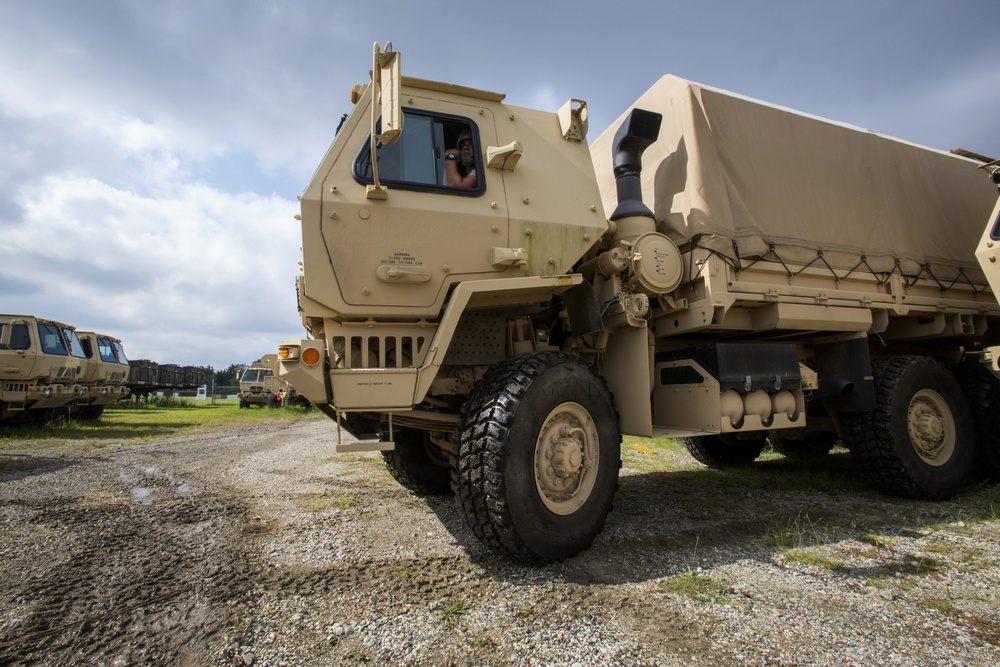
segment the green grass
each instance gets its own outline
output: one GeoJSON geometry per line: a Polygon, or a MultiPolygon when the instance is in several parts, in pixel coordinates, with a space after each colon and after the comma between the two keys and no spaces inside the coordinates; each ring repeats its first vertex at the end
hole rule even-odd
{"type": "Polygon", "coordinates": [[[696,601],[705,602],[714,601],[725,595],[726,591],[722,586],[710,576],[701,574],[694,570],[689,570],[685,574],[674,576],[667,579],[659,584],[658,589],[662,592],[666,592],[684,596],[696,601]]]}
{"type": "Polygon", "coordinates": [[[815,566],[832,571],[837,571],[845,569],[844,563],[834,560],[830,558],[805,549],[792,549],[784,553],[785,558],[792,561],[815,566]]]}
{"type": "Polygon", "coordinates": [[[450,599],[440,605],[438,609],[446,623],[450,626],[455,626],[460,618],[474,607],[466,603],[462,600],[452,600],[450,599]]]}
{"type": "Polygon", "coordinates": [[[341,511],[345,511],[354,507],[356,503],[355,499],[349,494],[316,494],[307,496],[302,500],[302,504],[307,511],[312,512],[319,512],[327,509],[334,508],[341,511]]]}
{"type": "Polygon", "coordinates": [[[955,607],[953,599],[925,597],[921,602],[928,608],[943,612],[949,612],[954,610],[955,607]]]}
{"type": "Polygon", "coordinates": [[[121,445],[149,443],[173,436],[191,434],[230,426],[235,430],[250,426],[321,418],[325,418],[317,411],[305,412],[302,408],[294,407],[283,409],[239,409],[237,401],[229,401],[216,403],[182,400],[168,405],[157,404],[108,407],[100,419],[92,421],[60,420],[46,425],[10,427],[0,425],[0,451],[15,449],[21,450],[35,446],[64,446],[70,450],[99,450],[121,445]]]}

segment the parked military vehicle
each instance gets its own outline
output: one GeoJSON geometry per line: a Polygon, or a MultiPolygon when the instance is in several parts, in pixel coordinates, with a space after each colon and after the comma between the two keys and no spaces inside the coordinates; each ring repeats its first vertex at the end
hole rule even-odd
{"type": "Polygon", "coordinates": [[[79,378],[86,363],[86,357],[80,342],[71,326],[55,321],[30,316],[14,315],[0,315],[0,423],[44,423],[61,411],[68,414],[69,406],[79,399],[84,399],[89,396],[87,388],[80,384],[79,378]]]}
{"type": "Polygon", "coordinates": [[[241,409],[250,407],[254,405],[276,406],[279,402],[276,397],[288,391],[288,383],[274,375],[272,364],[275,355],[264,355],[261,359],[257,360],[244,370],[239,381],[240,390],[239,395],[241,409]]]}
{"type": "Polygon", "coordinates": [[[354,106],[301,198],[303,264],[297,291],[307,338],[281,342],[278,375],[362,441],[338,444],[338,450],[379,449],[396,480],[419,494],[454,490],[464,518],[486,546],[520,559],[559,559],[585,549],[602,529],[618,484],[621,434],[681,438],[695,458],[709,466],[746,465],[758,457],[769,439],[786,452],[824,452],[841,440],[862,474],[884,492],[942,499],[958,491],[972,474],[1000,476],[995,409],[981,394],[997,389],[981,352],[999,339],[1000,307],[972,253],[997,194],[972,161],[668,76],[663,78],[588,147],[588,107],[572,99],[555,113],[510,106],[502,94],[400,76],[400,53],[376,45],[371,83],[353,91],[354,106]]]}
{"type": "Polygon", "coordinates": [[[194,366],[182,366],[175,364],[160,364],[154,361],[143,359],[129,361],[130,371],[126,385],[135,397],[147,398],[151,395],[160,393],[171,394],[177,391],[195,389],[207,383],[209,378],[207,369],[194,366]]]}
{"type": "Polygon", "coordinates": [[[87,396],[79,398],[73,403],[71,415],[81,419],[98,419],[102,414],[106,406],[128,396],[130,392],[125,384],[128,379],[130,367],[120,340],[109,336],[92,332],[76,332],[87,359],[87,363],[79,378],[80,383],[88,390],[87,396]]]}

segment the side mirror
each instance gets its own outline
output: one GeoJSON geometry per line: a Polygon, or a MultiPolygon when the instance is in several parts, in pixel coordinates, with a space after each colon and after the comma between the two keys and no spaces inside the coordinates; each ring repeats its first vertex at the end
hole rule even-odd
{"type": "Polygon", "coordinates": [[[403,128],[403,116],[400,101],[400,54],[391,50],[392,44],[387,42],[385,51],[381,50],[379,44],[375,42],[373,52],[373,66],[372,73],[373,99],[371,107],[371,135],[370,150],[374,184],[368,186],[366,196],[369,199],[383,200],[387,198],[387,189],[379,184],[378,173],[377,148],[379,142],[392,143],[398,140],[403,128]],[[377,131],[381,117],[381,133],[377,131]]]}
{"type": "MultiPolygon", "coordinates": [[[[378,81],[377,89],[379,98],[375,108],[380,108],[382,133],[378,135],[378,139],[384,143],[393,143],[398,140],[403,128],[403,118],[400,101],[400,62],[401,56],[399,52],[389,51],[379,52],[379,48],[376,43],[373,74],[377,71],[378,81]]],[[[386,47],[391,48],[390,42],[386,47]]]]}

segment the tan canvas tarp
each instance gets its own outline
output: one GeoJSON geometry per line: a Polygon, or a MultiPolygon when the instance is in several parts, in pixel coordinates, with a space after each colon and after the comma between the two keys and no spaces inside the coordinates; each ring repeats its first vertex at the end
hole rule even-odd
{"type": "MultiPolygon", "coordinates": [[[[926,264],[938,279],[953,280],[960,269],[982,281],[974,252],[998,193],[976,162],[710,88],[669,75],[662,78],[632,106],[664,114],[659,139],[644,152],[642,182],[644,201],[655,213],[657,229],[684,248],[691,242],[743,261],[768,254],[770,246],[783,261],[802,265],[814,261],[821,250],[825,261],[840,271],[857,267],[863,255],[874,272],[892,272],[897,262],[905,275],[917,275],[926,264]]],[[[608,216],[617,204],[610,143],[625,114],[590,146],[608,216]]]]}

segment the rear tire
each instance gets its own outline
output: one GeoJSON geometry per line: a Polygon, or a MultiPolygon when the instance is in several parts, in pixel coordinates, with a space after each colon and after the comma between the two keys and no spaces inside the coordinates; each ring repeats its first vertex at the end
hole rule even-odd
{"type": "Polygon", "coordinates": [[[740,440],[734,434],[714,435],[679,438],[694,458],[701,463],[711,468],[718,469],[748,466],[758,458],[766,443],[765,439],[757,440],[740,440]]]}
{"type": "Polygon", "coordinates": [[[976,435],[976,456],[972,474],[976,478],[992,482],[1000,482],[1000,380],[996,377],[980,362],[969,360],[955,366],[954,374],[967,400],[971,413],[976,435]]]}
{"type": "Polygon", "coordinates": [[[769,432],[767,438],[768,443],[775,452],[793,460],[806,461],[820,459],[827,456],[837,442],[837,434],[829,432],[817,431],[798,437],[803,429],[789,429],[769,432]]]}
{"type": "Polygon", "coordinates": [[[543,352],[515,356],[491,367],[463,406],[457,431],[452,482],[461,512],[475,535],[492,550],[527,562],[567,558],[587,548],[602,529],[617,489],[621,438],[613,401],[602,378],[580,358],[565,353],[543,352]]]}
{"type": "Polygon", "coordinates": [[[958,383],[944,367],[926,356],[893,356],[873,364],[876,399],[876,410],[866,413],[843,413],[845,443],[851,451],[853,461],[863,476],[878,489],[891,494],[919,498],[946,498],[954,495],[969,478],[975,455],[975,437],[969,409],[958,383]]]}
{"type": "Polygon", "coordinates": [[[387,469],[396,481],[417,495],[431,495],[448,493],[451,489],[451,464],[448,454],[432,442],[427,431],[410,428],[401,428],[394,434],[396,443],[394,450],[382,451],[382,457],[387,469]]]}

